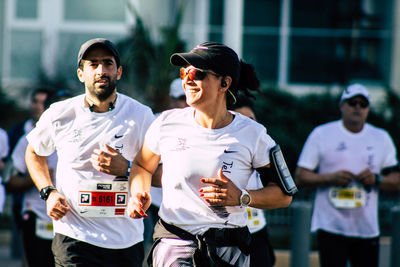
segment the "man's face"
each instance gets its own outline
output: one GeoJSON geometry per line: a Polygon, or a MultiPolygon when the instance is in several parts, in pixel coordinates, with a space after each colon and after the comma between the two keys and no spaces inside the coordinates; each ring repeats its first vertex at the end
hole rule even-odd
{"type": "Polygon", "coordinates": [[[112,53],[107,49],[101,46],[93,48],[87,52],[86,58],[82,60],[83,68],[77,71],[79,80],[84,83],[91,96],[97,98],[101,101],[106,100],[114,91],[116,87],[117,81],[120,80],[122,72],[122,67],[117,67],[115,59],[112,53]]]}
{"type": "Polygon", "coordinates": [[[47,94],[45,93],[36,93],[33,97],[31,102],[31,106],[32,118],[36,121],[38,120],[44,111],[44,103],[47,97],[47,94]]]}
{"type": "Polygon", "coordinates": [[[359,95],[346,100],[345,101],[340,103],[339,107],[342,114],[342,118],[343,120],[355,123],[360,123],[365,124],[370,109],[369,104],[366,98],[360,95],[359,95]]]}

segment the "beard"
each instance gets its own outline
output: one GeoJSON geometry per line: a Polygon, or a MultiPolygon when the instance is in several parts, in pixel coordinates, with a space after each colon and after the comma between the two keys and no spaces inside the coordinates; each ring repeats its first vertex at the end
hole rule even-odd
{"type": "Polygon", "coordinates": [[[98,98],[98,100],[103,101],[110,97],[113,93],[116,87],[117,81],[117,75],[110,77],[106,75],[103,75],[95,80],[93,83],[89,84],[85,84],[90,93],[98,98]],[[106,85],[98,86],[96,86],[96,82],[97,82],[102,79],[106,79],[108,81],[106,85]]]}

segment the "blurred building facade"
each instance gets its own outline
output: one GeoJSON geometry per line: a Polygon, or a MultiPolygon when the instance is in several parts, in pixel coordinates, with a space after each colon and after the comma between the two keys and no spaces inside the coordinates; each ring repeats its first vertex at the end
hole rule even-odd
{"type": "MultiPolygon", "coordinates": [[[[180,30],[181,38],[186,42],[186,49],[207,40],[224,42],[233,48],[247,61],[254,64],[264,84],[292,90],[300,90],[326,88],[357,80],[371,87],[392,88],[400,93],[400,0],[213,0],[184,0],[185,6],[183,23],[180,30]]],[[[149,26],[156,40],[159,28],[171,23],[178,9],[180,0],[0,0],[0,77],[2,87],[12,95],[18,96],[19,88],[35,83],[39,76],[44,74],[49,77],[60,77],[69,81],[76,81],[76,54],[81,43],[90,38],[102,36],[117,42],[129,34],[130,28],[135,21],[127,7],[127,2],[133,4],[149,26]]]]}

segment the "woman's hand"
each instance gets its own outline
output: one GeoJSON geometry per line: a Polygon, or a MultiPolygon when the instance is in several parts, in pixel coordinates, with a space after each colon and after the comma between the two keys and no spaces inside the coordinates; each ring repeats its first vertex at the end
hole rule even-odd
{"type": "Polygon", "coordinates": [[[145,212],[149,207],[151,203],[151,199],[150,195],[146,192],[141,192],[143,193],[133,193],[128,203],[128,205],[127,214],[132,218],[137,218],[135,219],[143,218],[147,218],[148,216],[145,212]]]}
{"type": "Polygon", "coordinates": [[[205,201],[209,203],[213,206],[236,206],[240,205],[240,200],[241,190],[228,178],[222,173],[222,168],[218,172],[218,178],[202,178],[201,181],[204,185],[209,184],[199,189],[200,195],[205,201]]]}

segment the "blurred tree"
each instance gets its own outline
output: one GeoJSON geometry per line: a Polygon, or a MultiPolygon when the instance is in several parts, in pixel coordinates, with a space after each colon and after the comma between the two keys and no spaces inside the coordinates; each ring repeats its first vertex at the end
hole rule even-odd
{"type": "Polygon", "coordinates": [[[121,55],[121,63],[124,67],[124,72],[121,89],[125,93],[139,99],[152,107],[154,112],[159,112],[168,107],[169,93],[169,87],[172,80],[177,77],[178,73],[176,67],[172,66],[169,61],[170,56],[174,53],[183,51],[184,47],[184,43],[179,38],[179,30],[181,23],[185,1],[180,1],[174,23],[161,29],[161,41],[157,42],[151,39],[150,32],[146,27],[143,19],[132,4],[128,1],[128,8],[135,18],[136,22],[132,28],[131,33],[128,37],[117,44],[121,55]],[[126,91],[125,87],[133,91],[126,91]]]}

